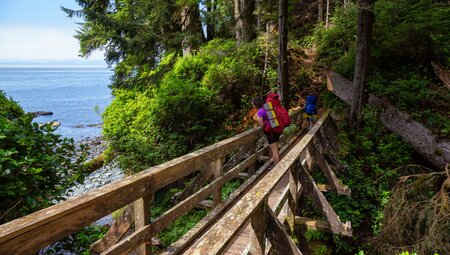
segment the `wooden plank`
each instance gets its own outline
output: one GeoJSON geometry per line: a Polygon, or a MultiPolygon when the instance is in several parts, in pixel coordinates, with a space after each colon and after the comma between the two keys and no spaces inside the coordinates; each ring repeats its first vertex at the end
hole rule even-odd
{"type": "Polygon", "coordinates": [[[101,253],[101,255],[115,255],[128,254],[132,251],[139,245],[144,243],[151,239],[151,227],[150,225],[146,225],[146,226],[136,231],[105,251],[105,252],[101,253]]]}
{"type": "Polygon", "coordinates": [[[345,225],[340,221],[339,216],[335,213],[333,209],[324,196],[319,190],[316,184],[308,172],[302,167],[299,167],[300,173],[299,178],[302,186],[304,186],[304,189],[307,195],[312,199],[316,206],[322,213],[329,223],[333,232],[333,233],[347,236],[351,236],[352,232],[351,228],[348,228],[348,223],[345,225]]]}
{"type": "Polygon", "coordinates": [[[298,248],[289,236],[285,230],[282,223],[281,223],[270,208],[267,211],[268,218],[267,216],[267,230],[266,234],[267,238],[270,242],[272,247],[272,254],[295,255],[303,255],[298,248]]]}
{"type": "Polygon", "coordinates": [[[196,205],[197,208],[210,210],[210,209],[214,208],[214,202],[210,200],[205,200],[201,201],[198,205],[196,205]]]}
{"type": "MultiPolygon", "coordinates": [[[[166,227],[178,217],[190,210],[198,203],[202,200],[206,198],[212,193],[214,185],[218,185],[218,183],[224,183],[232,179],[238,172],[242,170],[258,158],[258,155],[264,153],[267,147],[261,149],[258,153],[249,158],[225,174],[223,177],[204,187],[194,195],[181,202],[158,218],[149,226],[147,226],[135,232],[127,238],[118,243],[109,249],[107,254],[123,254],[131,250],[122,246],[130,243],[134,245],[139,245],[146,237],[150,236],[149,232],[150,228],[153,234],[161,232],[166,227]]],[[[220,205],[211,213],[206,217],[206,222],[202,220],[204,224],[203,226],[196,225],[194,232],[199,232],[207,226],[208,222],[216,218],[216,216],[225,209],[228,203],[225,203],[220,205]]],[[[175,254],[179,249],[184,248],[184,245],[180,245],[174,249],[174,243],[169,250],[170,251],[163,254],[175,254]]],[[[253,178],[248,180],[249,184],[258,176],[254,174],[253,178]]],[[[190,241],[199,234],[195,235],[191,235],[190,241]]],[[[242,189],[243,185],[242,186],[237,189],[242,189]]]]}
{"type": "Polygon", "coordinates": [[[330,186],[332,185],[326,184],[317,184],[317,186],[320,192],[331,192],[335,191],[334,187],[330,186]]]}
{"type": "MultiPolygon", "coordinates": [[[[222,176],[223,172],[223,166],[224,158],[220,158],[211,163],[207,166],[207,168],[211,168],[211,172],[212,172],[214,180],[218,179],[222,176]]],[[[214,206],[216,206],[222,202],[222,186],[224,185],[217,185],[214,187],[213,198],[213,202],[214,206]]],[[[252,164],[256,161],[255,159],[252,164]]]]}
{"type": "MultiPolygon", "coordinates": [[[[154,197],[153,193],[145,197],[141,198],[134,202],[135,230],[136,231],[138,231],[150,224],[150,204],[154,197]]],[[[144,240],[145,242],[136,248],[136,253],[139,255],[150,255],[152,254],[151,245],[151,234],[149,239],[144,240]]]]}
{"type": "Polygon", "coordinates": [[[151,222],[153,233],[158,233],[161,231],[171,223],[177,218],[190,210],[213,193],[216,187],[221,187],[227,182],[236,177],[240,171],[242,171],[254,162],[261,154],[265,153],[266,148],[262,148],[262,149],[229,171],[219,178],[215,180],[211,183],[201,189],[192,196],[182,201],[175,206],[159,217],[152,223],[151,222]]]}
{"type": "Polygon", "coordinates": [[[237,189],[230,195],[224,203],[220,204],[214,208],[212,212],[211,212],[203,219],[192,229],[190,230],[177,241],[174,243],[163,253],[160,255],[165,255],[180,254],[186,247],[212,224],[213,224],[223,211],[226,209],[243,193],[259,178],[262,173],[266,171],[269,166],[271,162],[266,162],[255,174],[251,176],[237,189]]]}
{"type": "Polygon", "coordinates": [[[111,212],[124,206],[139,198],[151,193],[185,176],[202,167],[206,164],[223,156],[241,146],[256,140],[262,132],[261,128],[255,128],[207,147],[157,166],[152,167],[139,173],[80,196],[72,198],[64,202],[7,223],[0,226],[0,254],[27,254],[32,253],[76,231],[111,212]]]}
{"type": "Polygon", "coordinates": [[[202,169],[199,174],[195,177],[188,187],[186,187],[183,191],[175,200],[179,201],[183,200],[190,196],[196,191],[204,185],[211,177],[213,173],[212,172],[212,168],[207,167],[203,169],[202,169]]]}
{"type": "Polygon", "coordinates": [[[335,189],[338,194],[346,195],[350,195],[351,193],[350,189],[346,186],[343,186],[333,172],[328,164],[318,150],[316,146],[312,143],[310,144],[311,148],[310,152],[311,152],[313,158],[320,168],[325,175],[330,185],[335,189]]]}
{"type": "Polygon", "coordinates": [[[181,254],[184,249],[190,244],[203,232],[212,224],[218,219],[222,212],[226,210],[237,198],[243,192],[259,177],[260,173],[257,172],[255,175],[253,175],[248,179],[226,199],[224,203],[220,204],[214,208],[212,212],[211,212],[178,240],[167,248],[166,252],[162,253],[161,255],[181,254]]]}
{"type": "MultiPolygon", "coordinates": [[[[297,202],[298,182],[298,174],[297,167],[291,167],[290,171],[289,172],[289,194],[288,198],[289,210],[290,208],[288,215],[290,215],[290,217],[288,217],[288,224],[290,227],[291,231],[294,231],[294,218],[297,208],[297,202]]],[[[300,164],[298,160],[295,164],[300,164]]]]}
{"type": "MultiPolygon", "coordinates": [[[[250,176],[254,174],[255,174],[256,168],[256,163],[253,163],[252,165],[248,167],[248,175],[250,176]]],[[[250,147],[250,151],[252,154],[256,153],[257,149],[257,147],[256,140],[250,147]]]]}
{"type": "Polygon", "coordinates": [[[338,171],[342,173],[345,172],[345,168],[339,159],[335,150],[330,144],[329,140],[321,133],[322,134],[318,136],[319,140],[318,144],[323,150],[327,152],[327,155],[329,155],[329,157],[333,162],[333,163],[336,167],[338,171]]]}
{"type": "Polygon", "coordinates": [[[263,202],[275,185],[295,162],[298,158],[300,154],[307,146],[311,141],[313,137],[329,114],[328,110],[319,120],[315,126],[302,138],[272,170],[268,172],[266,176],[260,181],[242,198],[212,227],[195,243],[184,252],[187,254],[218,254],[223,250],[233,237],[245,223],[256,208],[263,202]],[[216,241],[221,239],[221,242],[216,241]]]}
{"type": "Polygon", "coordinates": [[[321,231],[330,232],[332,233],[332,230],[330,225],[327,221],[319,220],[314,220],[304,217],[295,216],[295,223],[296,225],[300,225],[306,227],[306,229],[311,230],[321,231]]]}
{"type": "Polygon", "coordinates": [[[92,244],[90,247],[91,250],[97,253],[102,253],[110,247],[115,244],[122,239],[123,236],[127,233],[134,223],[134,212],[132,204],[129,204],[125,209],[121,215],[116,219],[103,238],[92,244]]]}
{"type": "Polygon", "coordinates": [[[251,217],[251,221],[250,227],[251,225],[250,246],[250,254],[265,254],[266,239],[265,235],[267,224],[267,212],[268,208],[267,203],[267,197],[264,202],[259,205],[253,213],[251,217]]]}

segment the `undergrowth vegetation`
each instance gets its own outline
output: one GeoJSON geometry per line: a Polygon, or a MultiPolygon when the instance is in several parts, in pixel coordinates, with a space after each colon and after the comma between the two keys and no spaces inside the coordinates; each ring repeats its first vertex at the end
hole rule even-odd
{"type": "Polygon", "coordinates": [[[199,49],[197,53],[183,58],[168,53],[161,63],[168,64],[173,62],[173,69],[157,70],[142,74],[141,79],[151,81],[136,88],[122,89],[114,89],[115,98],[103,115],[105,123],[103,131],[107,139],[111,141],[111,149],[119,154],[119,160],[123,168],[131,173],[141,170],[146,167],[158,164],[196,149],[220,140],[233,133],[225,128],[226,124],[236,116],[244,105],[248,106],[251,96],[264,90],[259,86],[262,78],[261,67],[261,52],[255,43],[243,44],[237,48],[234,41],[213,40],[205,46],[199,49]],[[155,72],[164,72],[155,79],[155,72]]]}
{"type": "Polygon", "coordinates": [[[14,101],[6,97],[4,93],[0,91],[0,201],[0,223],[4,223],[14,219],[44,208],[59,201],[64,190],[76,181],[82,181],[84,177],[80,165],[82,161],[82,151],[76,155],[73,139],[63,138],[59,135],[54,133],[55,129],[49,124],[41,125],[33,121],[33,117],[29,114],[25,114],[22,108],[14,101]]]}
{"type": "MultiPolygon", "coordinates": [[[[448,103],[450,99],[450,92],[435,75],[431,64],[431,60],[446,67],[450,64],[450,20],[446,17],[450,16],[450,9],[444,2],[424,0],[388,1],[383,0],[375,2],[375,19],[372,48],[372,69],[368,81],[369,92],[385,99],[402,110],[408,113],[416,120],[422,123],[443,138],[450,138],[450,107],[448,103]]],[[[355,46],[357,15],[358,5],[349,3],[346,7],[341,6],[336,9],[331,20],[331,26],[328,30],[318,24],[313,34],[304,39],[304,41],[314,41],[317,46],[317,58],[325,66],[352,80],[355,61],[355,46]]]]}
{"type": "MultiPolygon", "coordinates": [[[[390,198],[393,189],[401,176],[423,172],[423,169],[415,164],[413,151],[396,135],[391,133],[378,122],[378,110],[368,106],[364,111],[364,126],[361,130],[354,134],[351,140],[348,134],[344,132],[340,132],[341,148],[341,159],[346,166],[346,171],[340,174],[342,180],[352,191],[351,196],[343,196],[331,192],[325,195],[342,221],[351,221],[353,232],[352,238],[326,234],[319,235],[310,233],[310,238],[326,241],[333,240],[334,248],[338,254],[356,254],[358,250],[363,249],[371,254],[375,253],[371,238],[379,234],[383,228],[384,208],[390,198]]],[[[330,93],[321,97],[327,107],[332,104],[336,115],[344,114],[349,110],[346,106],[330,93]]],[[[327,182],[320,170],[317,177],[319,181],[327,182]]],[[[309,213],[314,212],[309,205],[309,213]]],[[[316,217],[321,213],[315,212],[316,217]]],[[[346,125],[340,124],[342,129],[346,125]]]]}

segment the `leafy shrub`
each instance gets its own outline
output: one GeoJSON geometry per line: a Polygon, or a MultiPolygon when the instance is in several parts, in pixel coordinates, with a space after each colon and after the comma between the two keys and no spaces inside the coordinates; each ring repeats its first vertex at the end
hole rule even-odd
{"type": "Polygon", "coordinates": [[[80,167],[81,157],[76,161],[75,147],[72,139],[61,139],[60,135],[55,134],[51,124],[41,125],[32,122],[32,116],[24,113],[17,103],[5,97],[4,93],[0,93],[1,112],[0,117],[0,184],[0,201],[0,222],[3,223],[28,214],[46,207],[57,201],[60,197],[62,191],[75,181],[82,181],[83,177],[80,167]]]}
{"type": "MultiPolygon", "coordinates": [[[[176,60],[174,68],[168,71],[159,79],[153,80],[155,73],[150,71],[145,74],[149,77],[147,86],[140,85],[138,89],[114,89],[115,98],[104,114],[104,122],[103,131],[106,138],[111,141],[112,148],[119,154],[118,158],[121,166],[131,172],[135,172],[150,166],[158,164],[198,148],[202,147],[228,135],[224,124],[230,115],[241,109],[242,105],[242,99],[255,93],[254,89],[259,83],[261,79],[261,73],[257,67],[260,53],[255,44],[242,44],[238,49],[233,40],[224,41],[218,40],[213,40],[193,54],[176,60]]],[[[163,59],[161,63],[169,63],[168,59],[163,59]]],[[[166,58],[173,58],[173,54],[168,54],[166,58]]],[[[146,80],[144,73],[141,82],[146,80]]]]}
{"type": "Polygon", "coordinates": [[[348,152],[345,157],[344,162],[348,167],[342,178],[352,191],[351,196],[341,196],[331,193],[326,195],[336,212],[340,217],[342,221],[351,221],[355,238],[349,238],[334,236],[334,240],[338,254],[355,254],[358,247],[369,242],[364,237],[370,236],[379,231],[383,216],[383,208],[390,195],[390,191],[397,182],[400,176],[404,172],[399,172],[398,168],[402,166],[414,163],[412,156],[412,151],[399,137],[394,134],[390,133],[379,124],[377,110],[370,108],[364,109],[364,127],[356,134],[351,143],[349,139],[342,139],[344,147],[344,151],[348,152]]]}
{"type": "Polygon", "coordinates": [[[355,46],[357,29],[356,25],[357,23],[357,5],[352,3],[345,7],[345,8],[341,6],[337,8],[330,20],[333,25],[329,29],[325,29],[322,25],[318,25],[314,33],[314,37],[317,41],[317,59],[323,64],[328,67],[333,66],[343,56],[348,53],[349,50],[355,46]]]}

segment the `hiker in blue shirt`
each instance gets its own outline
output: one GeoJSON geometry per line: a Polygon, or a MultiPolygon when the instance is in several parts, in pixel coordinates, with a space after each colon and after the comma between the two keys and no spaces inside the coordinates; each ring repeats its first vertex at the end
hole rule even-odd
{"type": "Polygon", "coordinates": [[[304,117],[308,122],[307,130],[311,129],[314,124],[317,112],[317,95],[315,92],[311,92],[306,98],[306,103],[304,109],[304,117]]]}

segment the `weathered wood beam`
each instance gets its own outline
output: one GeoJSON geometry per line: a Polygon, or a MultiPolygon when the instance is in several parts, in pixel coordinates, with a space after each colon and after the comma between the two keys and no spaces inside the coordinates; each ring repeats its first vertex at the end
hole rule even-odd
{"type": "Polygon", "coordinates": [[[310,230],[323,231],[332,233],[333,232],[330,225],[327,221],[319,220],[315,220],[304,217],[295,216],[295,223],[296,225],[300,225],[306,227],[306,229],[310,230]]]}
{"type": "MultiPolygon", "coordinates": [[[[212,224],[217,219],[219,214],[241,195],[244,191],[249,189],[254,183],[267,169],[272,162],[267,158],[268,161],[262,166],[258,170],[255,174],[251,176],[237,189],[232,193],[224,203],[220,204],[214,208],[212,212],[209,214],[184,235],[179,240],[174,243],[163,253],[160,255],[177,254],[181,254],[184,249],[196,238],[197,238],[199,234],[212,224]]],[[[286,145],[280,149],[280,155],[284,153],[289,147],[295,141],[296,137],[293,137],[286,145]]],[[[263,149],[268,149],[268,147],[264,147],[263,149]]],[[[244,172],[240,172],[238,175],[242,174],[244,172]]],[[[283,203],[287,200],[287,195],[286,198],[283,203]]],[[[282,208],[280,206],[280,211],[282,208]]],[[[259,159],[262,157],[258,157],[259,159]]]]}
{"type": "Polygon", "coordinates": [[[255,128],[207,147],[151,168],[117,182],[108,185],[80,196],[69,199],[64,202],[7,223],[0,226],[0,254],[30,254],[86,226],[117,209],[123,207],[139,198],[147,195],[189,174],[211,162],[226,155],[232,151],[259,138],[262,132],[261,128],[255,128]]]}
{"type": "Polygon", "coordinates": [[[335,150],[334,147],[331,146],[330,143],[323,133],[321,132],[319,136],[318,134],[318,143],[322,150],[327,152],[327,154],[331,160],[338,171],[342,173],[345,172],[345,168],[339,159],[335,150]]]}
{"type": "Polygon", "coordinates": [[[266,238],[270,241],[272,248],[272,254],[282,254],[303,255],[298,248],[289,236],[285,230],[282,223],[278,219],[271,209],[267,208],[267,223],[266,238]]]}
{"type": "Polygon", "coordinates": [[[328,164],[318,150],[316,146],[312,143],[309,145],[311,146],[311,150],[312,156],[315,161],[318,165],[324,174],[330,184],[333,188],[339,194],[346,195],[350,195],[351,191],[347,186],[343,186],[333,172],[328,164]]]}
{"type": "Polygon", "coordinates": [[[152,234],[151,226],[150,225],[146,225],[146,226],[134,232],[130,235],[126,237],[116,244],[109,248],[100,255],[117,255],[128,254],[140,245],[151,240],[152,234]]]}
{"type": "MultiPolygon", "coordinates": [[[[135,231],[139,231],[150,224],[150,205],[154,198],[154,194],[152,193],[144,197],[139,199],[134,202],[134,213],[135,231]]],[[[137,255],[152,255],[151,242],[151,234],[148,239],[144,239],[144,243],[138,246],[136,250],[137,255]]]]}
{"type": "MultiPolygon", "coordinates": [[[[411,118],[408,114],[402,112],[385,100],[380,99],[373,95],[369,95],[369,104],[379,107],[385,110],[380,113],[380,119],[383,125],[391,131],[401,136],[414,150],[438,169],[444,169],[446,164],[450,161],[450,141],[438,137],[427,128],[425,126],[411,118]]],[[[351,103],[352,82],[335,73],[330,72],[327,76],[327,85],[328,89],[341,99],[347,103],[351,103]]]]}
{"type": "MultiPolygon", "coordinates": [[[[224,158],[220,158],[213,162],[208,165],[207,168],[211,168],[213,175],[214,180],[220,179],[223,174],[223,166],[224,158]]],[[[213,198],[213,205],[216,206],[222,202],[222,189],[223,183],[222,185],[218,185],[214,187],[213,198]]],[[[247,166],[246,168],[250,167],[250,165],[253,165],[256,160],[256,157],[255,160],[252,160],[251,164],[247,166]]]]}
{"type": "Polygon", "coordinates": [[[300,173],[299,177],[301,184],[304,188],[306,193],[312,200],[315,204],[317,208],[321,210],[322,213],[329,223],[333,232],[333,233],[347,236],[351,236],[352,232],[351,228],[347,228],[349,223],[344,224],[340,221],[339,216],[335,213],[333,209],[324,196],[319,190],[316,184],[309,173],[301,166],[299,167],[300,173]]]}
{"type": "Polygon", "coordinates": [[[115,244],[122,239],[125,234],[129,231],[134,223],[134,214],[133,205],[131,204],[126,207],[121,215],[114,222],[111,226],[108,231],[103,238],[90,245],[90,250],[91,250],[97,253],[102,253],[110,247],[115,244]]]}
{"type": "Polygon", "coordinates": [[[267,203],[267,197],[265,201],[258,206],[251,216],[250,223],[251,228],[250,245],[250,254],[265,254],[266,242],[266,234],[267,222],[268,218],[267,211],[268,206],[267,203]]]}
{"type": "Polygon", "coordinates": [[[287,154],[274,168],[245,195],[220,219],[199,239],[190,247],[184,252],[187,254],[197,255],[204,254],[218,254],[228,245],[232,238],[245,224],[255,210],[260,205],[283,176],[288,170],[297,160],[302,151],[306,149],[307,145],[311,142],[313,137],[329,114],[328,110],[318,121],[316,124],[287,154]],[[221,239],[221,243],[216,241],[221,239]]]}
{"type": "Polygon", "coordinates": [[[201,201],[198,205],[196,205],[197,208],[210,210],[210,209],[214,208],[214,202],[210,200],[205,200],[201,201]]]}
{"type": "Polygon", "coordinates": [[[224,203],[220,204],[213,209],[208,215],[199,222],[190,230],[177,241],[169,246],[166,251],[160,255],[166,255],[181,254],[184,249],[204,231],[219,218],[220,214],[226,209],[241,196],[244,191],[248,190],[260,176],[264,172],[266,171],[269,166],[270,162],[268,162],[261,167],[260,167],[258,171],[248,179],[225,200],[224,203]]]}
{"type": "Polygon", "coordinates": [[[317,184],[317,186],[320,192],[331,192],[336,191],[331,185],[327,184],[317,184]]]}
{"type": "Polygon", "coordinates": [[[194,178],[188,187],[186,187],[176,199],[176,201],[181,201],[192,195],[194,192],[201,188],[204,184],[208,182],[208,181],[212,176],[212,168],[208,167],[206,167],[200,171],[198,175],[194,178]]]}

